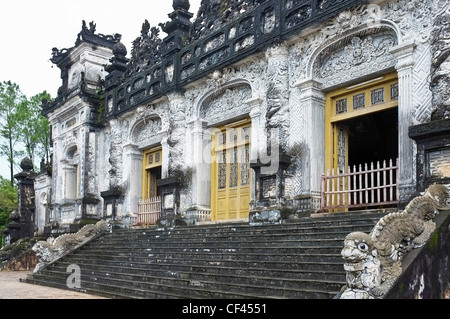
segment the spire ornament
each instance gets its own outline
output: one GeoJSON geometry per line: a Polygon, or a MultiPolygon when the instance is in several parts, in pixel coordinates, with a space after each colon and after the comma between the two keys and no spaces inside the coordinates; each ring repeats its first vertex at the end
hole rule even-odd
{"type": "Polygon", "coordinates": [[[189,0],[174,0],[173,3],[173,8],[175,11],[180,9],[183,10],[188,11],[190,9],[190,5],[189,0]]]}

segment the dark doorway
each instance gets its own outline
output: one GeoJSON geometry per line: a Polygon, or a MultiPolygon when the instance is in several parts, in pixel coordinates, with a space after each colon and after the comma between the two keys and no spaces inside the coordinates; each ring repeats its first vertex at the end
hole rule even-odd
{"type": "Polygon", "coordinates": [[[398,156],[398,108],[389,109],[352,118],[341,122],[343,125],[347,126],[349,130],[348,143],[348,163],[350,167],[372,163],[387,161],[392,159],[394,163],[398,156]]]}

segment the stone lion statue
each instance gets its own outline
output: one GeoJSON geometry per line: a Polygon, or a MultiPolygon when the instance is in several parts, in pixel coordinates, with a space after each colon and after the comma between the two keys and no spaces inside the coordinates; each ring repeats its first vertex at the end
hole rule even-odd
{"type": "Polygon", "coordinates": [[[420,196],[414,198],[406,207],[404,211],[389,214],[381,218],[369,234],[358,232],[351,233],[344,239],[344,247],[341,252],[346,272],[346,284],[341,291],[340,299],[371,299],[382,298],[390,289],[402,272],[402,260],[404,255],[411,250],[424,245],[436,228],[433,218],[442,210],[450,209],[446,203],[449,195],[446,187],[438,184],[433,184],[420,196]]]}
{"type": "Polygon", "coordinates": [[[102,220],[93,225],[94,224],[87,225],[80,229],[77,233],[69,234],[65,234],[58,237],[56,239],[51,237],[46,240],[48,241],[39,241],[31,248],[39,258],[39,262],[34,269],[34,273],[38,272],[47,265],[65,254],[79,245],[87,242],[99,233],[109,231],[109,222],[102,220]]]}
{"type": "Polygon", "coordinates": [[[380,261],[377,257],[377,251],[370,235],[362,232],[353,232],[346,237],[344,243],[344,247],[340,253],[345,261],[344,268],[347,271],[346,276],[347,286],[340,298],[343,299],[371,299],[371,296],[368,290],[380,285],[381,281],[380,261]]]}

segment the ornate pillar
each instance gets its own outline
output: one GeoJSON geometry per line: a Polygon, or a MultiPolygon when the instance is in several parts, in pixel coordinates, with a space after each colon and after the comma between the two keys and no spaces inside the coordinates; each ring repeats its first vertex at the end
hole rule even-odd
{"type": "Polygon", "coordinates": [[[266,127],[269,138],[273,140],[273,134],[278,134],[276,141],[280,146],[282,150],[286,150],[289,139],[289,96],[289,52],[287,47],[283,45],[277,45],[267,49],[266,58],[268,62],[267,73],[267,90],[266,99],[267,103],[266,118],[266,127]],[[273,132],[275,129],[277,133],[273,132]]]}
{"type": "Polygon", "coordinates": [[[180,187],[178,178],[173,176],[174,171],[172,166],[174,158],[171,158],[170,136],[168,131],[160,131],[162,150],[162,168],[161,179],[156,182],[161,191],[162,209],[162,218],[157,222],[161,225],[165,225],[174,215],[178,214],[178,210],[180,202],[180,187]]]}
{"type": "Polygon", "coordinates": [[[414,90],[413,81],[413,72],[414,62],[413,53],[416,46],[414,42],[409,42],[397,46],[391,49],[391,53],[396,57],[398,62],[395,67],[398,73],[399,91],[398,122],[398,148],[399,154],[398,162],[399,170],[398,174],[399,206],[405,205],[411,195],[415,190],[415,169],[414,150],[415,146],[413,140],[409,138],[409,128],[412,124],[413,100],[413,94],[414,90]]]}
{"type": "Polygon", "coordinates": [[[96,130],[92,129],[88,131],[87,136],[86,157],[86,161],[85,165],[86,169],[86,182],[84,183],[86,186],[84,190],[85,194],[97,194],[97,185],[95,182],[96,178],[95,177],[97,171],[96,162],[97,164],[96,158],[97,158],[96,154],[97,150],[97,135],[96,130]]]}
{"type": "MultiPolygon", "coordinates": [[[[19,226],[20,231],[15,234],[11,233],[11,243],[19,239],[28,237],[30,238],[34,237],[35,217],[34,179],[36,174],[33,171],[33,164],[27,156],[21,163],[22,172],[18,173],[14,177],[18,182],[18,220],[20,227],[19,226]],[[19,238],[15,238],[16,235],[19,238]]],[[[7,227],[13,230],[13,223],[7,227]]]]}
{"type": "Polygon", "coordinates": [[[252,121],[251,132],[251,161],[250,166],[253,170],[252,175],[252,187],[250,208],[249,223],[255,225],[269,223],[280,223],[283,218],[290,212],[292,207],[288,206],[285,200],[285,175],[286,169],[290,162],[290,158],[284,155],[283,150],[287,145],[287,133],[288,128],[287,115],[287,106],[283,103],[288,101],[286,100],[278,105],[268,102],[268,112],[273,111],[275,112],[270,114],[261,112],[262,99],[257,98],[246,101],[251,107],[250,116],[252,121]],[[266,118],[262,118],[262,114],[266,114],[266,118]],[[270,153],[267,151],[270,147],[270,153]]]}
{"type": "Polygon", "coordinates": [[[170,117],[169,122],[168,139],[170,156],[169,169],[169,174],[171,174],[173,169],[177,169],[184,168],[185,164],[185,153],[186,131],[186,124],[185,99],[183,95],[177,93],[173,93],[168,95],[170,105],[169,106],[169,115],[170,117]]]}
{"type": "Polygon", "coordinates": [[[186,212],[187,224],[194,224],[200,221],[209,221],[211,218],[210,199],[211,201],[211,132],[206,127],[207,122],[201,119],[199,119],[189,123],[192,127],[193,143],[193,167],[191,189],[191,204],[186,212]]]}
{"type": "Polygon", "coordinates": [[[260,148],[259,141],[258,137],[262,130],[261,123],[261,108],[262,100],[259,98],[254,98],[246,101],[246,103],[252,108],[249,115],[251,119],[251,136],[250,147],[251,145],[250,154],[252,159],[256,159],[261,151],[260,148]]]}
{"type": "Polygon", "coordinates": [[[123,153],[122,142],[123,144],[122,131],[123,127],[119,121],[114,119],[110,121],[111,131],[111,137],[110,156],[109,161],[111,165],[111,168],[109,172],[110,178],[110,189],[116,188],[121,186],[122,180],[122,169],[123,153]]]}
{"type": "Polygon", "coordinates": [[[161,177],[162,179],[170,177],[169,176],[169,154],[170,154],[169,150],[169,146],[168,142],[169,134],[167,130],[164,130],[159,132],[160,140],[161,138],[162,154],[162,170],[161,177]]]}
{"type": "Polygon", "coordinates": [[[430,121],[409,127],[409,136],[416,141],[417,145],[416,174],[416,179],[417,191],[422,192],[431,185],[435,183],[446,185],[450,189],[450,80],[450,61],[448,41],[450,14],[447,6],[447,10],[442,10],[435,18],[433,22],[433,30],[430,38],[432,62],[431,63],[429,87],[432,94],[432,104],[430,121]]]}
{"type": "Polygon", "coordinates": [[[111,138],[109,162],[111,165],[109,172],[109,190],[101,192],[100,195],[103,199],[103,218],[109,220],[114,225],[111,227],[122,227],[120,218],[117,217],[122,215],[122,212],[125,192],[123,188],[123,143],[122,130],[123,128],[118,120],[114,119],[110,121],[111,138]]]}
{"type": "Polygon", "coordinates": [[[128,191],[127,196],[125,202],[124,213],[134,215],[137,211],[137,202],[141,199],[142,195],[142,186],[143,154],[138,148],[138,146],[132,143],[124,145],[124,173],[126,177],[128,187],[128,191]]]}
{"type": "Polygon", "coordinates": [[[101,217],[100,206],[100,199],[98,196],[98,191],[96,182],[97,144],[96,131],[92,128],[87,128],[80,133],[85,134],[85,143],[82,144],[83,153],[84,155],[80,157],[80,191],[79,193],[82,199],[81,212],[81,219],[91,219],[96,220],[101,217]]]}
{"type": "Polygon", "coordinates": [[[193,154],[194,158],[195,172],[192,185],[192,202],[197,206],[205,208],[210,206],[211,186],[211,161],[209,160],[211,152],[211,134],[206,128],[206,122],[200,119],[193,122],[193,144],[194,149],[193,154]]]}
{"type": "MultiPolygon", "coordinates": [[[[250,152],[250,159],[252,160],[259,159],[261,150],[259,143],[259,136],[263,130],[261,127],[261,108],[262,100],[259,98],[255,98],[247,101],[246,103],[250,105],[251,110],[249,115],[251,119],[251,129],[250,152]]],[[[255,178],[255,173],[251,169],[251,183],[252,187],[251,196],[251,202],[254,203],[256,199],[256,188],[257,182],[255,178]]]]}
{"type": "Polygon", "coordinates": [[[303,136],[302,140],[303,148],[303,158],[304,158],[302,170],[303,174],[302,189],[302,193],[306,196],[310,196],[310,209],[314,211],[320,209],[321,176],[324,172],[325,158],[325,95],[321,88],[321,83],[314,79],[307,79],[295,84],[301,91],[301,96],[300,101],[303,114],[303,122],[301,136],[303,136]]]}

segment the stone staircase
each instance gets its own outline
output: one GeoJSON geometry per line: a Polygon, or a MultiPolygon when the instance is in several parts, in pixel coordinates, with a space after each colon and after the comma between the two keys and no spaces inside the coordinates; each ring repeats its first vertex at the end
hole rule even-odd
{"type": "Polygon", "coordinates": [[[251,226],[247,223],[201,225],[163,230],[154,228],[122,229],[101,235],[41,271],[28,277],[25,282],[67,289],[67,279],[71,273],[67,271],[69,265],[78,265],[81,270],[81,291],[113,298],[137,298],[158,299],[162,298],[243,299],[267,298],[292,299],[332,299],[345,283],[345,273],[340,253],[345,235],[353,231],[369,232],[384,213],[353,212],[326,215],[322,217],[303,218],[278,225],[251,226]]]}

